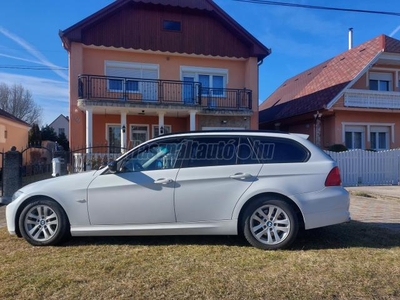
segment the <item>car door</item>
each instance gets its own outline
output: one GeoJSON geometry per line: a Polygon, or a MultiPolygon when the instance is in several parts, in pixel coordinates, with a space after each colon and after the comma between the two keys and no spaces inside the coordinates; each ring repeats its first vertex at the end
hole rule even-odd
{"type": "Polygon", "coordinates": [[[208,137],[201,137],[192,139],[188,144],[188,154],[179,172],[176,180],[177,184],[175,191],[175,206],[177,222],[188,222],[211,221],[226,220],[231,219],[234,208],[237,202],[245,191],[250,187],[253,182],[257,180],[257,176],[262,166],[254,156],[246,138],[241,138],[237,136],[210,136],[208,137]]]}
{"type": "Polygon", "coordinates": [[[172,223],[176,221],[173,201],[176,178],[181,160],[179,156],[181,149],[181,140],[173,139],[163,142],[150,144],[140,148],[127,155],[117,163],[117,172],[113,174],[109,172],[99,176],[93,180],[88,189],[88,207],[91,224],[96,225],[116,225],[139,224],[172,223]]]}

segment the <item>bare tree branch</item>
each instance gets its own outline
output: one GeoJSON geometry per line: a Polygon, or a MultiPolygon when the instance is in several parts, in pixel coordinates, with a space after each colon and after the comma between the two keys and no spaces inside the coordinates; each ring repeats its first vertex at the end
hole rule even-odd
{"type": "Polygon", "coordinates": [[[21,84],[16,84],[9,86],[3,83],[0,83],[0,108],[20,119],[30,124],[36,123],[40,123],[41,118],[42,114],[42,108],[36,104],[34,100],[30,91],[25,89],[21,84]]]}

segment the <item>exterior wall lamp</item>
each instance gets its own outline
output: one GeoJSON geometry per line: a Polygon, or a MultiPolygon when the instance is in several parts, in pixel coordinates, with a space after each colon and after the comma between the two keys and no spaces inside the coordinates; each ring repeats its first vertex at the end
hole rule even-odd
{"type": "Polygon", "coordinates": [[[126,126],[124,124],[122,127],[122,132],[125,133],[126,131],[126,126]]]}

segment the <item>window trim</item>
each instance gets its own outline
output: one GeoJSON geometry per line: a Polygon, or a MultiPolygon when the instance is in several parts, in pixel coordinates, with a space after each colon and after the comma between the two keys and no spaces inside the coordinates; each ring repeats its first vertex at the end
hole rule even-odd
{"type": "Polygon", "coordinates": [[[130,129],[129,136],[129,141],[131,142],[135,141],[132,138],[132,133],[133,135],[134,131],[132,128],[133,126],[137,126],[146,127],[146,140],[145,142],[149,140],[150,139],[149,136],[149,125],[147,124],[129,124],[129,131],[130,129]]]}
{"type": "Polygon", "coordinates": [[[207,87],[211,89],[213,88],[212,84],[213,80],[212,81],[213,76],[222,76],[223,81],[222,94],[206,93],[201,93],[202,96],[213,97],[217,98],[226,97],[226,91],[229,81],[229,70],[221,68],[210,68],[204,67],[186,66],[182,65],[180,68],[180,77],[183,82],[184,77],[193,77],[195,82],[200,82],[199,77],[200,75],[209,76],[209,87],[207,87]]]}
{"type": "Polygon", "coordinates": [[[367,142],[370,142],[370,137],[371,127],[390,127],[390,129],[391,143],[395,143],[395,123],[378,123],[358,122],[342,122],[342,143],[345,144],[345,130],[346,126],[362,126],[366,127],[367,131],[366,134],[367,142]]]}
{"type": "MultiPolygon", "coordinates": [[[[153,124],[152,127],[152,138],[154,138],[160,136],[162,135],[155,136],[155,128],[160,126],[158,125],[160,124],[153,124]]],[[[169,133],[172,133],[172,126],[170,125],[163,125],[164,128],[168,127],[169,129],[169,133]]]]}
{"type": "Polygon", "coordinates": [[[370,72],[368,78],[368,86],[371,91],[371,82],[372,80],[377,81],[377,85],[378,89],[377,91],[393,91],[393,73],[391,72],[370,72]],[[388,82],[388,90],[381,90],[380,87],[380,82],[388,82]]]}
{"type": "MultiPolygon", "coordinates": [[[[155,80],[159,79],[160,69],[158,64],[154,64],[134,62],[115,61],[109,60],[104,60],[104,72],[105,76],[112,78],[107,80],[107,91],[112,92],[123,92],[135,94],[136,93],[142,93],[140,83],[138,80],[138,90],[128,90],[124,89],[123,84],[126,78],[141,79],[147,79],[143,77],[143,70],[147,70],[156,71],[157,75],[155,80]],[[140,70],[140,77],[122,77],[110,75],[107,74],[107,68],[117,68],[135,70],[140,70]],[[119,78],[122,82],[122,89],[110,89],[110,80],[118,80],[119,78]]],[[[131,80],[134,81],[136,80],[131,80]]]]}

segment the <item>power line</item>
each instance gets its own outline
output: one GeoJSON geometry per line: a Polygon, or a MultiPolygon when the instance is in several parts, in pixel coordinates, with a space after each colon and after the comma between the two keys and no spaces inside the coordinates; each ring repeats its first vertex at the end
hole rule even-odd
{"type": "Polygon", "coordinates": [[[311,9],[326,10],[337,11],[354,12],[359,13],[380,14],[385,15],[400,16],[400,12],[379,11],[371,10],[352,9],[348,8],[333,7],[321,6],[309,5],[290,3],[286,2],[282,2],[263,0],[234,0],[234,1],[251,3],[267,5],[284,6],[290,7],[305,8],[311,9]]]}
{"type": "Polygon", "coordinates": [[[52,67],[36,66],[32,66],[14,65],[7,65],[1,66],[0,64],[0,69],[17,69],[34,70],[52,70],[50,71],[57,70],[68,70],[68,68],[66,67],[52,67]]]}

